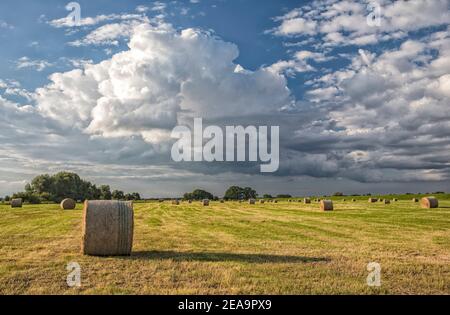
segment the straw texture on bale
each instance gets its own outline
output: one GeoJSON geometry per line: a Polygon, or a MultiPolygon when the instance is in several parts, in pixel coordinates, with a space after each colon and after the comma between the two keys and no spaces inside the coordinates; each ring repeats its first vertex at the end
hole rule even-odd
{"type": "Polygon", "coordinates": [[[248,200],[249,204],[255,204],[256,200],[255,202],[255,199],[250,199],[248,200]]]}
{"type": "Polygon", "coordinates": [[[130,255],[132,250],[134,224],[133,205],[132,201],[112,201],[103,200],[99,201],[85,201],[83,211],[82,234],[82,253],[86,255],[101,256],[107,256],[130,255]]]}
{"type": "Polygon", "coordinates": [[[209,206],[209,199],[203,199],[202,202],[203,206],[209,206]]]}
{"type": "Polygon", "coordinates": [[[67,199],[62,200],[60,204],[60,208],[63,210],[71,210],[75,209],[76,205],[76,201],[70,198],[65,198],[67,199]]]}
{"type": "Polygon", "coordinates": [[[311,202],[310,198],[304,198],[303,201],[305,204],[310,204],[311,202]]]}
{"type": "Polygon", "coordinates": [[[14,208],[21,208],[22,206],[22,199],[20,198],[15,198],[17,199],[12,199],[11,202],[11,207],[14,208]]]}
{"type": "Polygon", "coordinates": [[[379,201],[375,198],[369,198],[368,201],[369,203],[373,203],[379,201]]]}
{"type": "Polygon", "coordinates": [[[324,211],[332,211],[333,209],[333,204],[331,200],[321,200],[320,203],[320,209],[324,211]]]}
{"type": "Polygon", "coordinates": [[[421,199],[421,207],[424,208],[438,208],[439,205],[438,200],[437,198],[433,197],[425,197],[421,199]]]}

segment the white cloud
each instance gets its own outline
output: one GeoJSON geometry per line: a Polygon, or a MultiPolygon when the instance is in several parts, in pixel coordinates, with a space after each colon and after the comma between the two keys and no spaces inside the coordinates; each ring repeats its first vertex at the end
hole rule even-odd
{"type": "Polygon", "coordinates": [[[261,69],[253,72],[243,69],[236,71],[239,66],[233,62],[238,56],[238,50],[235,45],[223,41],[208,33],[193,29],[186,29],[179,32],[166,25],[156,27],[149,24],[142,24],[134,29],[129,45],[129,50],[116,54],[110,59],[97,64],[86,65],[85,68],[64,73],[55,73],[50,78],[52,83],[36,91],[36,102],[41,113],[67,126],[74,126],[89,134],[106,137],[141,136],[148,141],[153,136],[157,139],[164,139],[164,130],[171,130],[177,123],[181,115],[200,115],[205,118],[216,118],[239,114],[241,116],[274,112],[289,102],[291,97],[285,78],[266,69],[261,69]]]}
{"type": "Polygon", "coordinates": [[[42,71],[48,67],[50,67],[54,65],[48,61],[44,60],[33,60],[28,57],[24,56],[25,57],[22,57],[16,61],[16,68],[19,69],[31,68],[39,72],[42,71]]]}

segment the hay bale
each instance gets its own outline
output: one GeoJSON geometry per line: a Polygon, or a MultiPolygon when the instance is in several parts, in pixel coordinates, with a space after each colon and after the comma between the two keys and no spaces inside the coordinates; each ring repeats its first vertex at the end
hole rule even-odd
{"type": "Polygon", "coordinates": [[[179,205],[180,201],[179,203],[179,200],[172,200],[172,205],[179,205]]]}
{"type": "Polygon", "coordinates": [[[278,203],[278,200],[275,200],[272,202],[277,203],[278,203]]]}
{"type": "Polygon", "coordinates": [[[399,200],[397,198],[393,198],[392,200],[393,202],[397,202],[399,200]]]}
{"type": "Polygon", "coordinates": [[[222,198],[220,201],[220,203],[224,203],[225,202],[222,198]]]}
{"type": "Polygon", "coordinates": [[[386,199],[384,200],[384,204],[390,204],[390,200],[386,199]]]}
{"type": "Polygon", "coordinates": [[[438,200],[437,198],[433,197],[425,197],[421,199],[421,207],[424,208],[438,208],[439,205],[438,200]]]}
{"type": "Polygon", "coordinates": [[[347,199],[342,199],[343,202],[347,201],[345,200],[347,199]]]}
{"type": "Polygon", "coordinates": [[[202,201],[202,205],[205,206],[209,206],[209,201],[210,203],[209,199],[203,199],[202,201]]]}
{"type": "Polygon", "coordinates": [[[255,199],[249,199],[248,202],[249,204],[254,205],[256,201],[255,199]]]}
{"type": "Polygon", "coordinates": [[[369,198],[368,201],[370,203],[374,203],[378,201],[377,198],[369,198]]]}
{"type": "Polygon", "coordinates": [[[76,201],[70,198],[65,198],[67,199],[62,200],[60,204],[60,208],[63,210],[71,210],[75,209],[76,205],[76,201]]]}
{"type": "Polygon", "coordinates": [[[192,200],[188,200],[188,203],[191,204],[192,204],[192,200]]]}
{"type": "Polygon", "coordinates": [[[352,202],[356,202],[356,199],[352,199],[352,202]]]}
{"type": "Polygon", "coordinates": [[[159,199],[158,201],[159,203],[163,203],[164,201],[164,199],[159,199]]]}
{"type": "Polygon", "coordinates": [[[23,203],[22,198],[15,198],[17,199],[12,199],[10,204],[11,206],[11,208],[21,208],[23,203]]]}
{"type": "Polygon", "coordinates": [[[323,211],[332,211],[333,209],[333,202],[330,200],[321,200],[320,203],[320,209],[323,211]]]}
{"type": "Polygon", "coordinates": [[[130,255],[132,250],[134,222],[133,205],[132,201],[114,201],[102,200],[100,201],[85,201],[83,211],[82,234],[82,253],[86,255],[103,256],[130,255]]]}
{"type": "Polygon", "coordinates": [[[265,200],[260,200],[259,202],[260,204],[264,204],[265,202],[265,200]]]}
{"type": "Polygon", "coordinates": [[[417,198],[413,198],[412,201],[416,203],[417,202],[419,202],[419,199],[417,198]]]}
{"type": "Polygon", "coordinates": [[[304,204],[310,204],[311,202],[310,198],[304,198],[303,200],[304,204]]]}

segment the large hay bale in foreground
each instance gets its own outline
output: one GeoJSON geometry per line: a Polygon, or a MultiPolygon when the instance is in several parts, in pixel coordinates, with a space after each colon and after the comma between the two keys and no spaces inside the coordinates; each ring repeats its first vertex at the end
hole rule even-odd
{"type": "Polygon", "coordinates": [[[210,203],[209,199],[203,199],[202,202],[203,206],[209,206],[209,201],[210,203]]]}
{"type": "Polygon", "coordinates": [[[248,200],[249,204],[253,205],[254,203],[255,205],[256,200],[254,199],[250,199],[248,200]]]}
{"type": "Polygon", "coordinates": [[[21,208],[22,206],[22,202],[23,204],[22,198],[15,198],[17,199],[12,199],[10,204],[11,206],[11,208],[21,208]]]}
{"type": "Polygon", "coordinates": [[[370,203],[374,203],[378,201],[378,199],[376,198],[369,198],[368,201],[370,203]]]}
{"type": "Polygon", "coordinates": [[[332,211],[333,209],[333,202],[330,200],[321,200],[320,203],[320,209],[323,211],[332,211]]]}
{"type": "Polygon", "coordinates": [[[424,208],[438,208],[439,205],[438,200],[437,198],[433,197],[425,197],[421,199],[421,207],[424,208]]]}
{"type": "Polygon", "coordinates": [[[311,202],[310,198],[304,198],[303,200],[304,204],[310,204],[311,202]]]}
{"type": "Polygon", "coordinates": [[[67,199],[62,200],[60,204],[60,208],[63,210],[71,210],[75,209],[76,205],[76,201],[70,198],[65,198],[67,199]]]}
{"type": "Polygon", "coordinates": [[[133,203],[130,201],[113,201],[102,200],[98,201],[85,201],[83,212],[82,235],[82,253],[86,255],[103,256],[130,255],[132,250],[134,222],[133,209],[133,203]]]}

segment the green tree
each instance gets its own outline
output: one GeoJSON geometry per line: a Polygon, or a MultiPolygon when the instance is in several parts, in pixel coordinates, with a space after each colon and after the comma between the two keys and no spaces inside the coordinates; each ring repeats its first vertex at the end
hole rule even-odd
{"type": "Polygon", "coordinates": [[[208,199],[213,200],[214,196],[210,193],[204,190],[199,189],[195,189],[192,193],[185,193],[183,198],[186,200],[199,200],[208,199]]]}
{"type": "Polygon", "coordinates": [[[257,197],[257,195],[256,191],[249,187],[242,188],[238,186],[230,186],[225,193],[224,198],[231,200],[248,199],[257,197]]]}
{"type": "Polygon", "coordinates": [[[124,200],[125,198],[124,192],[119,190],[114,190],[112,193],[112,198],[115,200],[124,200]]]}
{"type": "Polygon", "coordinates": [[[112,199],[112,195],[111,190],[109,185],[101,185],[99,189],[100,189],[100,199],[103,200],[110,200],[112,199]]]}

